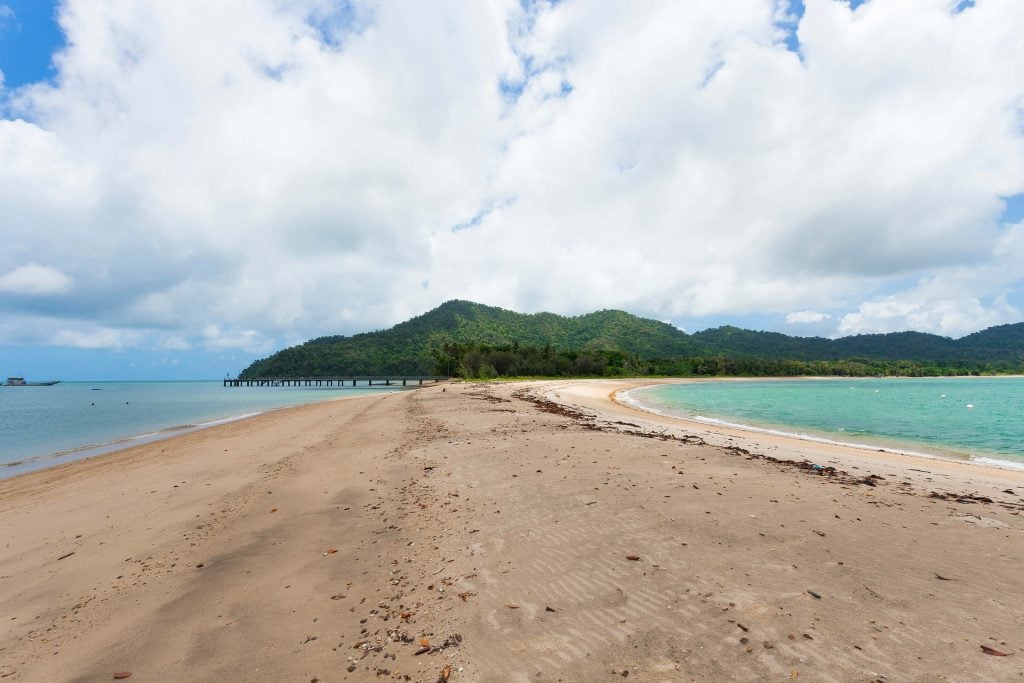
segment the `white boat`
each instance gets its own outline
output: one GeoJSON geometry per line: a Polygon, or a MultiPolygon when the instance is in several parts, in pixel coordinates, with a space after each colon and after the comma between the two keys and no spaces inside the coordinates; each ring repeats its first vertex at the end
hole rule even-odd
{"type": "Polygon", "coordinates": [[[38,381],[28,382],[22,377],[8,377],[4,386],[51,386],[59,383],[60,380],[44,381],[38,381]]]}

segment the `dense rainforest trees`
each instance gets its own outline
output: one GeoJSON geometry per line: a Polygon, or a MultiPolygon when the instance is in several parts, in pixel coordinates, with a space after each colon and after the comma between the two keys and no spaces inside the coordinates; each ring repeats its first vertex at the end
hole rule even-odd
{"type": "Polygon", "coordinates": [[[322,337],[284,350],[251,364],[240,377],[407,375],[439,375],[481,378],[523,376],[852,376],[888,375],[925,376],[1006,373],[1024,373],[1024,323],[998,326],[957,339],[915,332],[854,336],[837,339],[793,337],[777,333],[745,330],[729,326],[689,334],[663,322],[640,318],[621,311],[601,311],[577,317],[565,317],[548,313],[524,314],[464,301],[450,301],[434,310],[383,331],[353,335],[322,337]]]}
{"type": "Polygon", "coordinates": [[[959,362],[955,363],[926,363],[903,360],[874,360],[861,358],[805,361],[789,359],[768,359],[759,357],[687,356],[670,359],[642,359],[638,356],[604,350],[581,352],[570,350],[556,351],[549,346],[542,348],[526,345],[507,345],[495,346],[452,343],[433,350],[435,374],[471,378],[486,379],[502,377],[582,377],[651,376],[686,377],[713,376],[779,377],[786,376],[831,376],[844,377],[905,376],[909,377],[975,375],[1024,371],[1024,364],[959,362]]]}

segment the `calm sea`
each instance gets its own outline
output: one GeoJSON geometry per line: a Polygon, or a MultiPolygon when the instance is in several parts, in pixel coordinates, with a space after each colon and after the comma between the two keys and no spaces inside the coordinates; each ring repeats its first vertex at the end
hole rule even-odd
{"type": "Polygon", "coordinates": [[[181,382],[67,382],[48,387],[0,387],[0,478],[108,451],[277,408],[343,397],[390,391],[395,389],[362,387],[341,389],[285,388],[224,388],[221,381],[185,381],[181,382]]]}
{"type": "Polygon", "coordinates": [[[665,414],[815,439],[973,460],[1024,470],[1024,377],[965,378],[925,378],[789,380],[704,382],[654,386],[631,391],[626,398],[641,407],[665,414]]]}

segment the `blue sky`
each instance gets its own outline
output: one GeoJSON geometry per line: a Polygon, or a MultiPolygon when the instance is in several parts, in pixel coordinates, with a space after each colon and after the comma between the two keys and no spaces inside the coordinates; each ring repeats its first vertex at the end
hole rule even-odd
{"type": "Polygon", "coordinates": [[[52,55],[63,45],[64,37],[56,21],[56,3],[45,0],[3,0],[0,6],[0,20],[0,70],[5,74],[5,88],[12,88],[52,78],[56,73],[51,64],[52,55]]]}
{"type": "Polygon", "coordinates": [[[823,336],[915,329],[953,336],[1024,318],[1024,109],[1023,3],[944,0],[738,0],[731,3],[651,1],[640,14],[631,4],[441,0],[431,8],[365,0],[252,0],[245,13],[202,0],[149,0],[145,3],[0,1],[0,238],[0,373],[67,379],[215,378],[236,373],[252,360],[312,337],[383,329],[456,297],[519,310],[576,314],[617,307],[693,331],[723,324],[823,336]]]}

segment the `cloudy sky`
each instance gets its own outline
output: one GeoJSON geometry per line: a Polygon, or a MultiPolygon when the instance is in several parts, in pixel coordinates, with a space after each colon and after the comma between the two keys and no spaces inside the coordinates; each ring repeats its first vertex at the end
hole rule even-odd
{"type": "Polygon", "coordinates": [[[828,336],[913,329],[955,336],[1024,317],[1024,2],[1017,0],[630,0],[440,0],[0,0],[0,373],[75,378],[220,377],[287,345],[322,335],[384,328],[457,297],[532,313],[544,310],[570,315],[616,307],[695,330],[728,323],[795,334],[828,336]]]}

